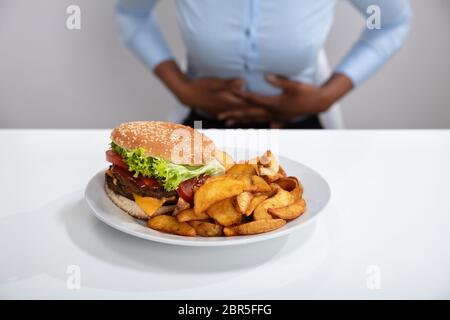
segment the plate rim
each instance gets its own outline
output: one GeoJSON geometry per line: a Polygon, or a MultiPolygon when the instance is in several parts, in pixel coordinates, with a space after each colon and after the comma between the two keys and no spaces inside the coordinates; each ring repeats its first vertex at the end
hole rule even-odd
{"type": "MultiPolygon", "coordinates": [[[[264,241],[280,237],[286,236],[307,226],[315,222],[322,212],[326,209],[330,202],[332,195],[331,189],[329,184],[323,176],[316,171],[305,165],[295,160],[281,156],[280,157],[297,163],[318,175],[325,184],[328,192],[328,197],[320,210],[313,216],[302,223],[290,228],[283,228],[260,234],[245,236],[221,237],[227,239],[223,241],[213,241],[197,237],[189,237],[169,234],[161,232],[164,235],[169,235],[175,237],[180,237],[172,239],[150,234],[146,234],[132,230],[123,225],[119,225],[96,210],[97,207],[89,193],[92,184],[96,183],[101,178],[103,181],[103,176],[106,169],[102,169],[91,178],[85,188],[84,198],[92,214],[98,219],[110,227],[117,230],[135,237],[146,240],[161,243],[180,246],[201,247],[209,247],[230,246],[248,244],[264,241]]],[[[105,190],[102,187],[101,189],[105,197],[107,197],[105,190]]],[[[152,231],[159,232],[157,230],[152,231]]]]}

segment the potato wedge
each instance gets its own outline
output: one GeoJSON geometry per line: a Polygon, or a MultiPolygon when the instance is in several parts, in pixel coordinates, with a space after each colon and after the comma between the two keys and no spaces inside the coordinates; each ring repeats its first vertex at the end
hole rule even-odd
{"type": "Polygon", "coordinates": [[[293,195],[294,199],[301,199],[303,195],[303,186],[299,183],[295,188],[295,189],[289,192],[293,195]]]}
{"type": "Polygon", "coordinates": [[[258,158],[258,164],[262,166],[267,167],[270,163],[272,155],[271,151],[269,150],[268,150],[260,156],[258,158]]]}
{"type": "Polygon", "coordinates": [[[249,206],[251,201],[253,198],[254,197],[252,193],[248,192],[243,192],[235,197],[233,202],[236,210],[243,214],[244,214],[249,206]]]}
{"type": "Polygon", "coordinates": [[[274,156],[270,150],[267,150],[260,158],[259,156],[259,161],[262,166],[271,170],[272,172],[277,173],[278,173],[279,169],[279,165],[278,161],[275,156],[274,156]]]}
{"type": "Polygon", "coordinates": [[[238,234],[236,230],[235,231],[235,227],[224,227],[223,230],[224,235],[227,236],[237,236],[238,234]]]}
{"type": "Polygon", "coordinates": [[[177,204],[172,214],[174,216],[178,215],[181,211],[185,210],[190,208],[190,203],[186,201],[181,197],[179,197],[177,203],[177,204]]]}
{"type": "Polygon", "coordinates": [[[294,200],[293,196],[287,191],[280,188],[274,196],[265,200],[257,206],[253,213],[254,220],[258,220],[273,219],[272,215],[268,211],[269,208],[278,208],[287,206],[291,204],[294,200]]]}
{"type": "Polygon", "coordinates": [[[232,228],[231,232],[228,229],[227,231],[230,235],[233,231],[239,235],[247,235],[258,234],[267,232],[275,230],[285,225],[286,221],[282,219],[274,219],[270,220],[262,220],[254,221],[246,223],[233,227],[232,228]]]}
{"type": "Polygon", "coordinates": [[[231,177],[227,175],[221,175],[223,176],[218,176],[208,179],[206,183],[201,186],[195,191],[194,196],[194,210],[196,214],[202,213],[212,205],[222,200],[238,195],[244,191],[244,183],[236,178],[231,177]]]}
{"type": "Polygon", "coordinates": [[[240,223],[242,218],[242,214],[235,209],[233,205],[233,202],[232,198],[228,198],[214,204],[210,207],[206,211],[208,215],[221,225],[224,226],[230,226],[235,225],[240,223]]]}
{"type": "Polygon", "coordinates": [[[291,191],[295,189],[299,184],[298,178],[291,176],[288,177],[283,177],[274,182],[276,184],[277,184],[283,189],[287,191],[291,191]]]}
{"type": "Polygon", "coordinates": [[[279,185],[274,183],[270,183],[271,191],[269,193],[270,197],[274,196],[279,190],[283,190],[279,185]]]}
{"type": "Polygon", "coordinates": [[[148,220],[147,224],[149,228],[163,232],[179,235],[186,236],[195,236],[196,232],[194,228],[185,222],[179,222],[175,217],[167,215],[159,215],[152,218],[148,220]]]}
{"type": "Polygon", "coordinates": [[[275,172],[269,168],[263,166],[259,166],[259,175],[262,176],[274,176],[279,174],[276,172],[275,172]]]}
{"type": "Polygon", "coordinates": [[[261,166],[259,168],[259,175],[264,178],[268,183],[273,182],[281,178],[282,176],[277,172],[272,170],[272,169],[261,166]]]}
{"type": "Polygon", "coordinates": [[[233,166],[226,172],[227,174],[238,175],[256,175],[256,170],[254,165],[246,163],[238,163],[233,166]]]}
{"type": "Polygon", "coordinates": [[[195,229],[197,235],[204,237],[214,237],[223,236],[223,227],[220,225],[214,223],[199,221],[191,221],[187,222],[195,229]]]}
{"type": "Polygon", "coordinates": [[[242,181],[244,185],[244,191],[252,192],[256,190],[254,189],[257,188],[253,185],[252,176],[250,175],[245,174],[243,175],[231,175],[238,180],[242,181]]]}
{"type": "Polygon", "coordinates": [[[202,220],[210,218],[206,212],[196,213],[195,213],[194,209],[190,208],[191,209],[186,209],[180,212],[176,215],[177,220],[180,222],[186,222],[196,220],[202,220]]]}
{"type": "Polygon", "coordinates": [[[216,149],[215,152],[215,158],[224,166],[225,170],[228,170],[235,165],[235,162],[231,156],[227,153],[216,149]]]}
{"type": "Polygon", "coordinates": [[[250,216],[258,205],[268,198],[268,195],[264,194],[260,194],[262,195],[254,195],[249,204],[249,205],[245,211],[245,215],[248,216],[250,216]]]}
{"type": "Polygon", "coordinates": [[[263,192],[267,192],[271,191],[271,189],[267,182],[262,178],[256,175],[249,175],[245,174],[243,175],[239,175],[231,174],[231,176],[238,180],[242,181],[244,184],[244,191],[251,192],[259,193],[263,192]]]}
{"type": "Polygon", "coordinates": [[[253,186],[252,191],[260,193],[261,192],[270,192],[271,190],[271,188],[267,182],[262,178],[256,175],[253,175],[251,178],[253,186]]]}
{"type": "Polygon", "coordinates": [[[287,191],[291,192],[295,199],[299,199],[302,197],[303,191],[303,187],[301,183],[299,182],[298,178],[290,176],[291,177],[285,177],[281,178],[273,183],[278,185],[283,189],[287,191]]]}
{"type": "Polygon", "coordinates": [[[295,219],[305,212],[306,208],[306,204],[305,200],[302,198],[297,200],[291,204],[287,206],[279,208],[270,208],[269,207],[268,212],[277,218],[279,218],[289,220],[295,219]]]}

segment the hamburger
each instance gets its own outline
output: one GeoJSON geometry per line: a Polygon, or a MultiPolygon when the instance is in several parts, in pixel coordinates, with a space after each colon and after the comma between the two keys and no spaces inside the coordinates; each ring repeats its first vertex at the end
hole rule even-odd
{"type": "Polygon", "coordinates": [[[192,202],[194,189],[204,183],[209,176],[223,173],[226,169],[215,157],[215,146],[212,140],[191,127],[167,122],[153,121],[125,122],[112,130],[110,148],[106,152],[106,160],[112,164],[105,173],[105,190],[109,198],[120,208],[135,218],[146,219],[153,216],[170,212],[181,206],[187,206],[192,202]]]}

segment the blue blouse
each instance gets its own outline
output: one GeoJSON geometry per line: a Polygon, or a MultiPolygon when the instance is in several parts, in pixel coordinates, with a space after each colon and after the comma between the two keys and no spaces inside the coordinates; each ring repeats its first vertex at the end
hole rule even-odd
{"type": "MultiPolygon", "coordinates": [[[[276,94],[279,90],[266,82],[265,75],[269,73],[283,75],[295,80],[314,83],[314,78],[318,53],[322,48],[332,26],[335,13],[336,0],[228,0],[224,1],[206,0],[176,0],[178,21],[187,51],[188,73],[191,77],[200,77],[209,76],[226,78],[233,77],[240,77],[246,80],[247,90],[268,94],[276,94]]],[[[369,6],[376,5],[381,9],[381,29],[370,29],[362,24],[362,34],[334,71],[346,74],[351,78],[355,86],[359,85],[373,74],[401,47],[410,28],[411,12],[408,0],[350,0],[354,7],[366,17],[370,15],[367,11],[369,6]]],[[[158,23],[153,13],[157,0],[118,0],[115,8],[124,43],[151,69],[163,61],[174,58],[159,28],[158,23]]]]}

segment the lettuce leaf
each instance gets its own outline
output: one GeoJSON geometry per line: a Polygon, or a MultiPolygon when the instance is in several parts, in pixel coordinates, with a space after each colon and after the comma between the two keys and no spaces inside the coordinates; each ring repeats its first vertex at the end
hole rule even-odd
{"type": "Polygon", "coordinates": [[[203,174],[208,175],[214,175],[219,174],[225,171],[223,166],[216,160],[214,160],[203,166],[196,166],[180,165],[172,163],[166,160],[162,159],[155,158],[152,165],[154,177],[158,178],[158,179],[163,185],[166,190],[169,191],[176,189],[180,183],[189,179],[199,176],[203,174]]]}
{"type": "Polygon", "coordinates": [[[138,177],[140,173],[144,177],[153,177],[152,170],[152,163],[154,159],[145,155],[145,148],[139,148],[132,150],[128,150],[120,147],[112,142],[111,145],[111,149],[117,153],[122,157],[124,161],[129,167],[129,171],[134,172],[134,177],[138,177]]]}
{"type": "Polygon", "coordinates": [[[195,166],[175,164],[162,158],[152,157],[146,157],[144,148],[140,148],[129,150],[120,147],[113,142],[111,142],[111,149],[120,155],[129,167],[129,171],[134,172],[134,177],[142,176],[156,178],[168,192],[174,190],[184,181],[199,176],[203,174],[208,175],[214,175],[222,173],[226,170],[224,168],[216,159],[203,166],[195,166]]]}

